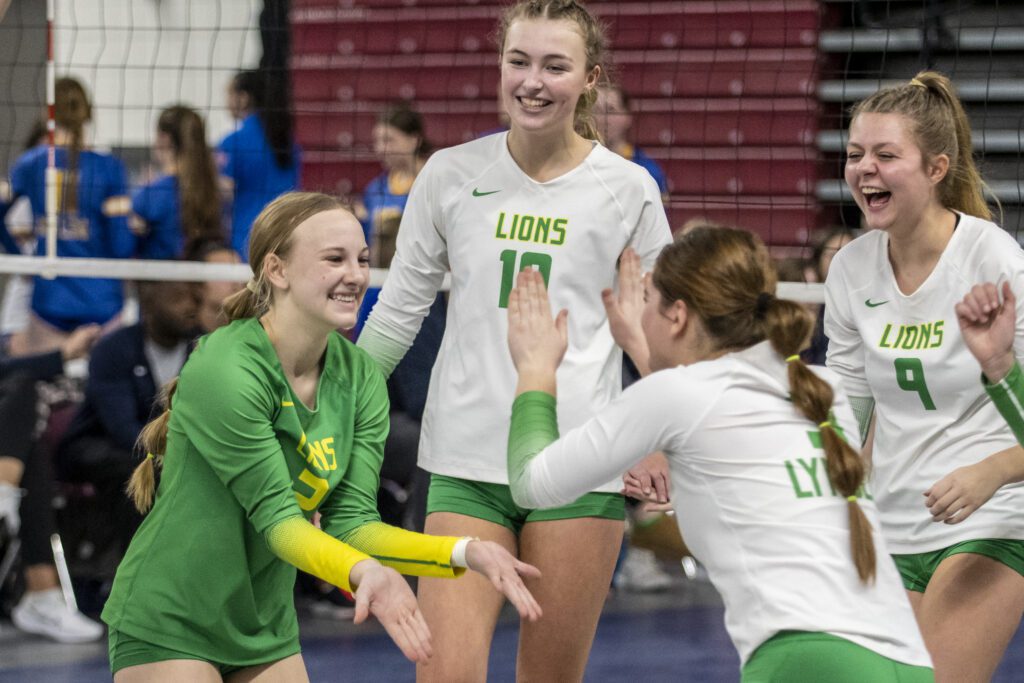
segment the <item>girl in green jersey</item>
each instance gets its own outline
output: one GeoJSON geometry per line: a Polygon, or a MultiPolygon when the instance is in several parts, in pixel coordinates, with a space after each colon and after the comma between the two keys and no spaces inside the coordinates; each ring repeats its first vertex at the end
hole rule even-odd
{"type": "Polygon", "coordinates": [[[430,633],[411,591],[400,573],[440,577],[458,577],[466,567],[479,571],[531,621],[541,612],[520,578],[540,574],[495,543],[413,533],[380,523],[375,504],[389,415],[385,382],[374,362],[335,331],[353,326],[368,280],[368,251],[359,222],[331,196],[292,192],[273,201],[256,219],[249,244],[254,278],[224,305],[231,323],[202,339],[168,393],[168,410],[145,429],[140,439],[149,454],[133,478],[129,489],[141,511],[153,504],[153,467],[162,461],[163,471],[155,502],[120,566],[103,618],[110,627],[110,663],[116,683],[158,680],[306,680],[292,595],[296,567],[355,593],[357,624],[373,613],[410,660],[423,661],[431,656],[430,633]],[[320,528],[309,522],[320,512],[320,528]]]}

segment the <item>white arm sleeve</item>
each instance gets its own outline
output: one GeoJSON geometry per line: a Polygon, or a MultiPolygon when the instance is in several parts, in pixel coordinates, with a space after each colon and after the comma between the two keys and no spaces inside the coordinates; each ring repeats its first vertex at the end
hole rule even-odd
{"type": "Polygon", "coordinates": [[[630,386],[625,392],[585,423],[572,430],[545,448],[528,463],[523,478],[524,489],[514,492],[517,504],[531,508],[555,507],[572,502],[582,495],[619,476],[650,453],[681,442],[697,422],[688,416],[703,415],[709,404],[707,393],[701,398],[698,391],[680,390],[678,379],[669,371],[651,375],[630,386]]]}
{"type": "Polygon", "coordinates": [[[437,155],[428,161],[414,183],[401,220],[394,257],[383,289],[357,343],[372,356],[387,376],[412,344],[449,268],[446,236],[442,218],[441,201],[442,194],[439,187],[437,155]]]}

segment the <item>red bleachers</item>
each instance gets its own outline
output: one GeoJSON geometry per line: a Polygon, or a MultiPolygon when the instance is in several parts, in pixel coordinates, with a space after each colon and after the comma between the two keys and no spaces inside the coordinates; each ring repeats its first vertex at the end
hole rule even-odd
{"type": "MultiPolygon", "coordinates": [[[[757,0],[593,1],[588,6],[608,24],[614,78],[625,85],[633,101],[634,121],[631,139],[666,168],[672,199],[667,208],[674,227],[696,215],[759,230],[771,244],[802,245],[819,217],[813,194],[819,164],[813,144],[820,112],[814,96],[818,74],[817,37],[821,12],[817,0],[757,0]]],[[[437,148],[458,144],[497,127],[498,58],[492,40],[502,3],[491,0],[292,0],[293,49],[292,68],[298,139],[305,149],[304,185],[346,194],[359,191],[381,170],[372,158],[371,133],[378,112],[390,101],[409,98],[424,116],[428,138],[437,148]]]]}

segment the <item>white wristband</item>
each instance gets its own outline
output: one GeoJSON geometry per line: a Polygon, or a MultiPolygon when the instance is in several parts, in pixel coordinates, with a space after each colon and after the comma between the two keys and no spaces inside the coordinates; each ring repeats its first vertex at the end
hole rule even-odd
{"type": "Polygon", "coordinates": [[[470,537],[463,537],[457,541],[453,548],[451,556],[451,564],[453,567],[468,568],[468,564],[466,560],[466,553],[468,545],[472,541],[479,540],[478,538],[470,537]]]}

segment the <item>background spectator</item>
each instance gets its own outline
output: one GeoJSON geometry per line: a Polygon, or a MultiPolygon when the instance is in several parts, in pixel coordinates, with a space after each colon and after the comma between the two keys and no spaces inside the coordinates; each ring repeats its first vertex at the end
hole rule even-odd
{"type": "Polygon", "coordinates": [[[668,181],[664,171],[657,162],[628,140],[633,121],[633,115],[630,108],[630,98],[623,88],[617,85],[599,86],[597,102],[594,109],[595,121],[607,148],[643,167],[655,178],[662,195],[662,200],[667,204],[669,197],[668,181]]]}
{"type": "Polygon", "coordinates": [[[194,244],[212,240],[221,241],[226,237],[222,225],[222,208],[215,165],[207,143],[204,121],[193,109],[176,104],[162,111],[158,120],[153,153],[161,174],[159,178],[137,190],[132,197],[132,227],[140,236],[139,254],[141,258],[164,259],[181,258],[194,244]]]}
{"type": "Polygon", "coordinates": [[[125,486],[138,461],[135,443],[144,425],[149,421],[158,390],[177,376],[186,359],[197,330],[198,291],[195,284],[182,282],[142,282],[138,283],[141,314],[140,322],[108,335],[97,344],[91,355],[84,402],[74,418],[59,448],[56,464],[61,481],[92,484],[96,491],[105,525],[95,531],[105,536],[104,544],[93,538],[94,545],[112,547],[119,561],[140,518],[124,493],[125,486]]]}
{"type": "Polygon", "coordinates": [[[253,221],[262,208],[281,193],[298,188],[301,152],[294,139],[290,98],[274,82],[274,74],[263,71],[241,71],[233,79],[228,89],[228,107],[231,114],[240,124],[237,130],[225,137],[218,147],[221,174],[233,194],[230,244],[244,261],[248,258],[248,237],[253,221]],[[268,99],[268,87],[275,95],[274,99],[268,99]]]}

